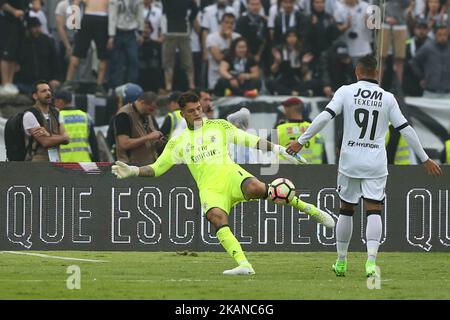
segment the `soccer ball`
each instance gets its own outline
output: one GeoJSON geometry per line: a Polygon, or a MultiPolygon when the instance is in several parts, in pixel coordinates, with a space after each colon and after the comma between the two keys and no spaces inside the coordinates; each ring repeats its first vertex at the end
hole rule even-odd
{"type": "Polygon", "coordinates": [[[269,183],[268,195],[272,202],[279,204],[284,204],[288,203],[292,200],[295,195],[295,187],[293,183],[289,179],[283,178],[279,178],[269,183]]]}

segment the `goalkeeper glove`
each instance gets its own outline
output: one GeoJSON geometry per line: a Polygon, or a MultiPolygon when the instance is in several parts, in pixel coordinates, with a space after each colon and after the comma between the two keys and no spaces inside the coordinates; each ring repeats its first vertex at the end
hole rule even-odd
{"type": "Polygon", "coordinates": [[[307,164],[307,160],[297,153],[298,154],[292,155],[288,154],[285,147],[278,145],[274,145],[272,151],[278,155],[282,155],[286,160],[293,164],[307,164]]]}
{"type": "Polygon", "coordinates": [[[117,161],[115,165],[113,165],[111,169],[113,174],[117,177],[117,178],[122,179],[130,177],[137,177],[139,174],[139,168],[135,166],[129,166],[121,161],[117,161]]]}

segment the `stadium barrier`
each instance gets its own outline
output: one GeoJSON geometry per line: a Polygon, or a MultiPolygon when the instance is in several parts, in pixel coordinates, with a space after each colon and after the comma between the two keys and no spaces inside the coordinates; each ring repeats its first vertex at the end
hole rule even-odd
{"type": "MultiPolygon", "coordinates": [[[[185,166],[177,166],[160,178],[138,178],[118,180],[110,174],[110,163],[60,164],[36,163],[14,163],[0,163],[0,193],[2,198],[0,213],[0,250],[72,250],[155,251],[222,251],[212,229],[202,214],[196,186],[185,166]]],[[[450,251],[450,209],[449,201],[450,179],[450,166],[443,166],[444,176],[438,179],[429,177],[421,166],[391,166],[387,189],[387,195],[382,216],[384,220],[381,251],[450,251]]],[[[254,201],[237,205],[230,217],[230,226],[247,251],[335,251],[335,230],[327,230],[313,221],[306,215],[288,206],[276,206],[266,201],[254,201]]],[[[298,194],[303,200],[314,203],[338,217],[339,199],[335,189],[337,169],[334,165],[306,166],[281,165],[277,174],[261,176],[262,166],[248,164],[245,168],[268,183],[277,177],[289,177],[296,185],[298,194]]],[[[356,211],[354,223],[355,227],[351,247],[351,251],[365,251],[365,220],[364,209],[361,204],[356,211]]]]}

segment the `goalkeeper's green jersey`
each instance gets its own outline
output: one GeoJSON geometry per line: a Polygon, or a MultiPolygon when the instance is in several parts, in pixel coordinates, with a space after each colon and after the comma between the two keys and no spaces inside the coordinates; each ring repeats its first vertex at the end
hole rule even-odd
{"type": "Polygon", "coordinates": [[[221,179],[226,179],[227,173],[240,167],[230,157],[228,151],[228,144],[232,143],[249,147],[256,147],[260,138],[237,128],[226,120],[203,120],[203,125],[199,128],[193,130],[186,128],[180,135],[169,140],[163,152],[154,164],[149,165],[154,171],[156,177],[160,176],[169,170],[173,165],[183,163],[187,165],[200,190],[221,184],[221,179]]]}

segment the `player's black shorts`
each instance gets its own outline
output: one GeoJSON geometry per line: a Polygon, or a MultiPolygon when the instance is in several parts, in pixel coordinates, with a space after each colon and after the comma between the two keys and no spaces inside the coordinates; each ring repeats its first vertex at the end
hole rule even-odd
{"type": "Polygon", "coordinates": [[[100,16],[85,14],[81,22],[81,28],[75,36],[75,41],[74,56],[81,59],[86,58],[92,40],[94,40],[96,45],[97,52],[97,56],[99,60],[103,60],[107,59],[108,55],[107,49],[108,33],[108,16],[100,16]]]}
{"type": "Polygon", "coordinates": [[[24,27],[22,21],[15,19],[4,17],[2,23],[2,29],[3,27],[2,36],[2,45],[1,43],[2,50],[0,56],[1,60],[12,61],[17,61],[18,59],[20,47],[23,40],[25,34],[24,27]]]}

